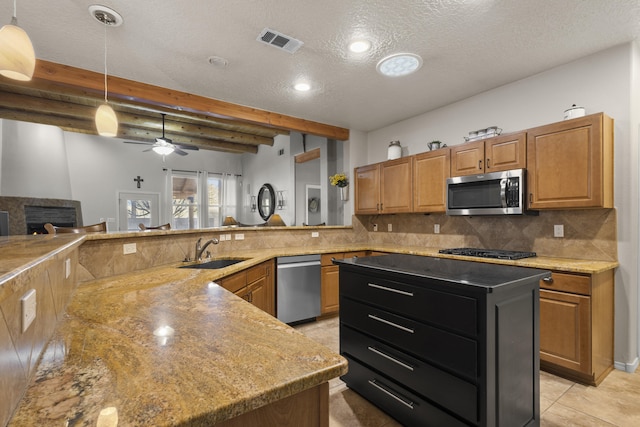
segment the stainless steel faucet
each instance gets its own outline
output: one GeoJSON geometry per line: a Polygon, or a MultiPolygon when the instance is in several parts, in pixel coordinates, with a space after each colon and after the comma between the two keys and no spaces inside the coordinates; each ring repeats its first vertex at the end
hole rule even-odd
{"type": "Polygon", "coordinates": [[[220,241],[216,238],[211,239],[208,241],[203,245],[201,245],[202,238],[199,238],[196,244],[195,253],[195,259],[196,261],[200,261],[202,259],[202,255],[207,247],[211,244],[218,244],[220,241]]]}

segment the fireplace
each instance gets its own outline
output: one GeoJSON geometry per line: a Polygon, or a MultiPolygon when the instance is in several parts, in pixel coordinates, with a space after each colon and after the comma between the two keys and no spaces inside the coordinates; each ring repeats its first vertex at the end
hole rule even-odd
{"type": "Polygon", "coordinates": [[[54,206],[24,206],[26,227],[27,234],[45,234],[44,224],[51,223],[55,226],[64,227],[77,227],[76,215],[76,211],[75,207],[54,206]]]}
{"type": "Polygon", "coordinates": [[[44,224],[49,223],[59,226],[65,226],[78,227],[83,225],[80,201],[70,200],[21,197],[10,197],[0,196],[0,211],[7,211],[9,219],[9,235],[14,235],[40,233],[45,233],[44,224]]]}

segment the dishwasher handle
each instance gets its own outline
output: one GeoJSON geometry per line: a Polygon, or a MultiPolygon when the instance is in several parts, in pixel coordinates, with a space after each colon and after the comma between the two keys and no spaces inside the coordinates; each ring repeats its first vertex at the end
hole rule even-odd
{"type": "Polygon", "coordinates": [[[317,266],[321,265],[321,261],[311,261],[307,262],[298,262],[282,264],[278,264],[277,267],[278,270],[283,269],[295,268],[313,266],[317,266]]]}

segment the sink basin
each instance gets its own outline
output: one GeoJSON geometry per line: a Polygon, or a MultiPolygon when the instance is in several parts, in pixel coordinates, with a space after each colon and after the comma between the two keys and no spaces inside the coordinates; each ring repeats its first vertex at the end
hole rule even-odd
{"type": "Polygon", "coordinates": [[[208,262],[192,264],[181,266],[178,268],[186,268],[207,269],[218,269],[226,267],[244,261],[244,259],[216,259],[208,262]]]}

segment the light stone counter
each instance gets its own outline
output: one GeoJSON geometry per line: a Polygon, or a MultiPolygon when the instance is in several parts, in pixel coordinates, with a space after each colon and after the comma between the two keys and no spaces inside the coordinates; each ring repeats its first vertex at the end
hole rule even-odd
{"type": "Polygon", "coordinates": [[[346,360],[224,289],[204,279],[205,271],[164,267],[93,282],[78,289],[46,350],[24,398],[9,425],[13,426],[40,425],[95,425],[100,410],[106,407],[116,407],[120,425],[208,425],[231,418],[322,384],[347,372],[346,360]]]}
{"type": "MultiPolygon", "coordinates": [[[[277,256],[369,250],[441,257],[586,274],[593,274],[617,268],[618,262],[580,260],[540,256],[516,261],[442,255],[434,248],[365,243],[358,243],[257,249],[216,252],[215,257],[235,257],[247,260],[220,270],[178,269],[179,263],[114,276],[85,283],[78,288],[46,349],[24,397],[9,425],[63,425],[67,419],[78,425],[95,425],[100,408],[111,406],[118,408],[122,425],[168,425],[180,423],[207,424],[227,419],[314,387],[346,372],[346,362],[340,356],[309,340],[289,327],[211,282],[277,256]],[[175,333],[167,337],[158,336],[164,326],[170,326],[175,333]]],[[[12,290],[2,286],[8,278],[28,274],[30,268],[62,251],[79,246],[86,240],[97,240],[93,235],[17,236],[0,241],[1,277],[0,296],[12,290]]],[[[108,233],[99,238],[109,239],[108,233]]]]}

